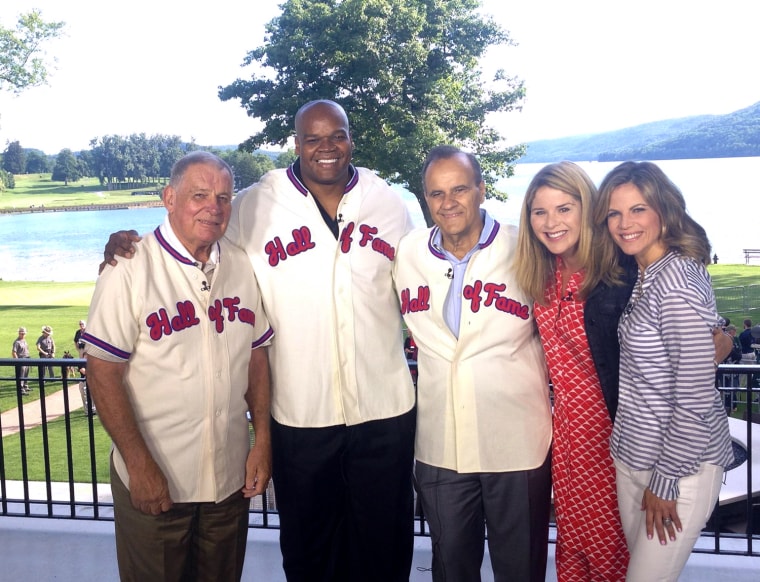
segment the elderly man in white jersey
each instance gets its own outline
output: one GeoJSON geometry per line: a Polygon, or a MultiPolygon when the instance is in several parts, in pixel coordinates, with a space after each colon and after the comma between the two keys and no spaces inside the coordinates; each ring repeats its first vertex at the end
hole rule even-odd
{"type": "Polygon", "coordinates": [[[245,552],[250,498],[265,491],[271,473],[270,400],[267,347],[272,330],[263,311],[256,281],[246,254],[223,238],[231,212],[233,178],[231,168],[214,154],[193,151],[176,163],[162,197],[168,214],[162,225],[135,245],[134,259],[104,270],[97,282],[83,339],[86,345],[88,383],[102,423],[114,441],[111,472],[118,563],[122,581],[160,580],[240,580],[245,552]],[[248,414],[253,422],[256,443],[251,447],[248,414]]]}
{"type": "Polygon", "coordinates": [[[501,225],[480,208],[486,194],[478,159],[451,146],[440,146],[430,151],[423,167],[424,195],[436,227],[414,231],[400,242],[393,272],[404,318],[418,345],[418,412],[416,446],[416,480],[424,513],[430,525],[433,550],[433,581],[479,581],[486,527],[494,580],[544,581],[546,568],[549,512],[551,423],[546,367],[532,315],[532,299],[517,286],[510,264],[518,241],[515,228],[501,225]]]}
{"type": "Polygon", "coordinates": [[[246,251],[259,280],[265,309],[278,335],[271,348],[273,476],[280,519],[280,543],[288,582],[313,581],[336,582],[408,582],[413,552],[413,502],[412,475],[415,416],[414,390],[403,349],[401,320],[391,272],[398,242],[413,226],[402,197],[369,170],[351,165],[353,143],[346,112],[333,101],[315,101],[305,104],[295,115],[297,161],[288,168],[271,171],[236,197],[227,237],[246,251]]]}

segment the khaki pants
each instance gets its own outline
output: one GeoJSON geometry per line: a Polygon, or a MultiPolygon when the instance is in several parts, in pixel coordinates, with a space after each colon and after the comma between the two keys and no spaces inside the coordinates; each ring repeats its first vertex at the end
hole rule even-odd
{"type": "Polygon", "coordinates": [[[111,463],[111,478],[114,507],[117,557],[121,582],[146,582],[235,581],[241,578],[247,542],[249,501],[239,491],[219,503],[175,503],[171,510],[158,516],[144,514],[132,506],[129,493],[111,463]]]}
{"type": "Polygon", "coordinates": [[[646,512],[640,509],[644,491],[648,485],[652,474],[652,470],[634,471],[619,461],[615,461],[619,509],[624,532],[630,553],[627,582],[655,582],[676,581],[685,565],[700,534],[713,511],[720,491],[724,468],[703,462],[696,474],[681,478],[678,483],[679,491],[676,511],[681,521],[683,532],[676,532],[676,542],[668,540],[666,545],[660,545],[656,532],[652,539],[647,539],[646,526],[646,512]]]}

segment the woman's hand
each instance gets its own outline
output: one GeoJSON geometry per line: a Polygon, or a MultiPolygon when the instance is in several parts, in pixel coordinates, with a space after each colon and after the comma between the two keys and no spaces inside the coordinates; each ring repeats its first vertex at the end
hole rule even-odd
{"type": "Polygon", "coordinates": [[[641,510],[646,512],[646,522],[647,538],[652,540],[654,530],[656,530],[659,541],[661,545],[667,545],[667,537],[672,541],[676,540],[675,531],[682,532],[682,526],[676,510],[676,500],[668,501],[658,497],[648,488],[644,492],[641,505],[641,510]]]}
{"type": "Polygon", "coordinates": [[[730,336],[721,329],[717,327],[713,329],[713,341],[715,349],[715,360],[716,365],[724,361],[730,354],[733,348],[733,341],[730,336]]]}

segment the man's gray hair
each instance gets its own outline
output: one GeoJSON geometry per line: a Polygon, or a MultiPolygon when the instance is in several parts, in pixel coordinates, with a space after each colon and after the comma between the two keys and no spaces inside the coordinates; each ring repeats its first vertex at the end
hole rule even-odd
{"type": "Polygon", "coordinates": [[[230,165],[218,156],[210,152],[200,150],[196,150],[187,154],[175,162],[172,166],[169,185],[176,188],[189,167],[196,164],[209,164],[215,166],[220,170],[227,171],[234,186],[234,174],[230,165]]]}

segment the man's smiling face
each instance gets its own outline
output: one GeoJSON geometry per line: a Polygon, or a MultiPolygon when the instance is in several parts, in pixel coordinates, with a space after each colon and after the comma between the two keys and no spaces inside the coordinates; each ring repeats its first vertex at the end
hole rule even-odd
{"type": "Polygon", "coordinates": [[[328,103],[318,103],[305,111],[299,120],[296,129],[295,151],[300,159],[301,174],[305,185],[312,191],[312,185],[330,185],[348,182],[348,167],[351,160],[353,145],[350,134],[348,121],[342,110],[328,103]]]}

